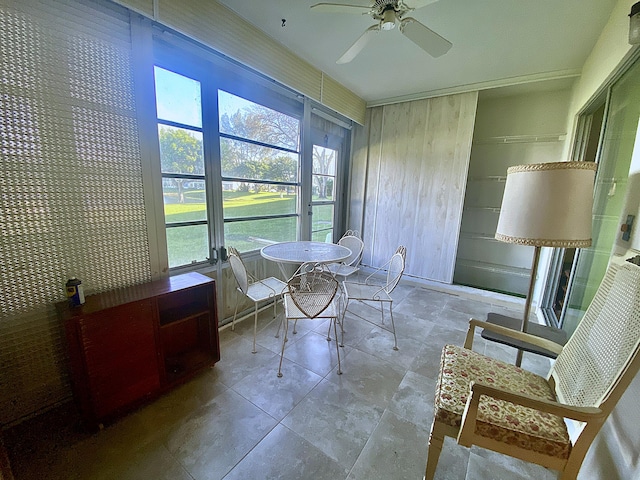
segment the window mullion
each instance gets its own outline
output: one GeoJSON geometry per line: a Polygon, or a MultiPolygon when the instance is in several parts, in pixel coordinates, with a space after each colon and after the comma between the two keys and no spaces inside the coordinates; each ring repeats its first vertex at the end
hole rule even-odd
{"type": "Polygon", "coordinates": [[[203,82],[203,124],[205,148],[205,172],[207,187],[207,197],[209,221],[210,249],[217,249],[224,245],[223,202],[221,170],[220,136],[219,132],[217,92],[218,88],[213,80],[208,79],[203,82]]]}
{"type": "Polygon", "coordinates": [[[300,221],[300,229],[297,236],[301,240],[310,240],[311,236],[312,216],[312,176],[313,164],[312,157],[313,149],[311,133],[311,105],[308,99],[305,97],[302,128],[300,174],[300,184],[301,186],[299,211],[301,216],[300,221]]]}

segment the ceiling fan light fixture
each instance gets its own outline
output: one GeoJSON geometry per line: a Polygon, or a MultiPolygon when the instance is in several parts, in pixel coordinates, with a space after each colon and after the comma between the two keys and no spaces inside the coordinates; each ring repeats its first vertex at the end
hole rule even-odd
{"type": "Polygon", "coordinates": [[[395,28],[396,24],[396,13],[393,9],[389,9],[383,12],[381,21],[380,26],[382,30],[391,30],[395,28]]]}

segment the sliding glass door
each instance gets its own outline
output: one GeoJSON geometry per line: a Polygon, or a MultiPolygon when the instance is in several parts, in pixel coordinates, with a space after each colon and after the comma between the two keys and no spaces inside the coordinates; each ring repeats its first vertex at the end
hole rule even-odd
{"type": "Polygon", "coordinates": [[[629,169],[638,128],[638,120],[640,116],[640,61],[637,62],[612,86],[606,111],[594,197],[592,247],[580,251],[575,266],[561,327],[571,334],[575,329],[592,299],[605,273],[620,228],[619,224],[628,183],[629,169]]]}

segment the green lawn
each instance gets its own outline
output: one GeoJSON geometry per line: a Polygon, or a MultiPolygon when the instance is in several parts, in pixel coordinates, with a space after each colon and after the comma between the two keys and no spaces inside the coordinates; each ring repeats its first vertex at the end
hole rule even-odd
{"type": "MultiPolygon", "coordinates": [[[[263,240],[276,242],[294,240],[296,236],[296,218],[283,218],[279,219],[225,223],[225,246],[233,246],[242,251],[254,250],[265,245],[263,240]]],[[[297,196],[278,192],[223,192],[223,206],[225,218],[239,218],[275,214],[295,213],[297,196]]],[[[200,261],[208,257],[208,242],[206,226],[172,228],[167,230],[167,238],[170,255],[170,266],[185,265],[194,260],[200,261]]],[[[206,205],[201,201],[194,201],[197,197],[202,198],[202,194],[185,196],[186,203],[165,203],[165,216],[167,223],[202,220],[206,220],[206,205]]],[[[332,211],[331,207],[314,207],[313,230],[318,232],[313,235],[314,240],[324,240],[332,222],[332,211]]]]}

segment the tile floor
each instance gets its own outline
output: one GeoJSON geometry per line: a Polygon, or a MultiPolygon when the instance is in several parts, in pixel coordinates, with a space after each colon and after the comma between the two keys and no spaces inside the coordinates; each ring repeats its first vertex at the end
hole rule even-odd
{"type": "MultiPolygon", "coordinates": [[[[497,296],[473,296],[458,288],[454,293],[444,293],[403,281],[394,292],[394,305],[399,351],[392,350],[393,336],[358,317],[379,318],[377,313],[360,304],[352,305],[345,321],[345,347],[341,352],[343,375],[337,375],[335,344],[326,341],[327,322],[306,320],[298,323],[298,334],[292,335],[285,351],[282,378],[276,378],[280,341],[273,336],[278,323],[269,319],[270,309],[263,311],[258,338],[258,352],[251,355],[252,321],[237,323],[235,333],[228,328],[221,330],[221,361],[189,382],[94,434],[84,433],[77,428],[77,416],[71,405],[65,405],[5,433],[16,480],[82,479],[225,480],[245,479],[412,480],[423,478],[433,406],[434,385],[442,346],[448,342],[462,345],[469,316],[484,319],[489,310],[517,315],[522,304],[509,305],[497,296]]],[[[555,472],[476,448],[466,449],[447,438],[435,478],[443,480],[499,480],[556,479],[555,472]]],[[[477,338],[473,349],[513,362],[516,350],[477,338]]],[[[525,353],[524,367],[544,375],[549,367],[549,360],[525,353]]]]}

